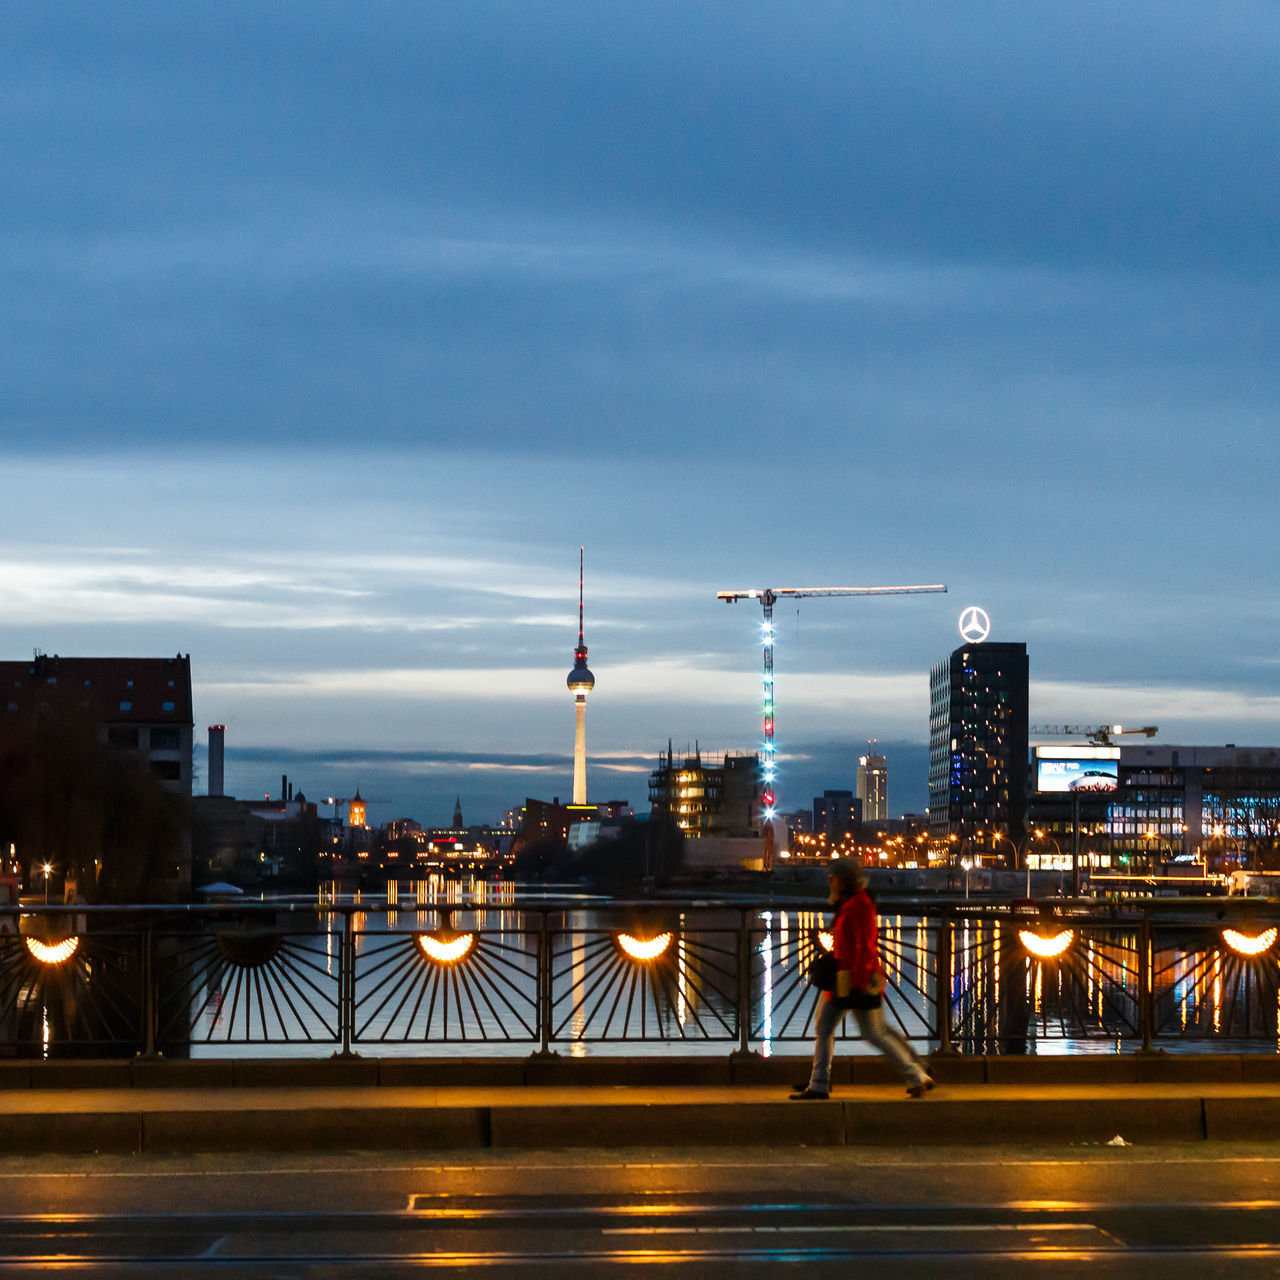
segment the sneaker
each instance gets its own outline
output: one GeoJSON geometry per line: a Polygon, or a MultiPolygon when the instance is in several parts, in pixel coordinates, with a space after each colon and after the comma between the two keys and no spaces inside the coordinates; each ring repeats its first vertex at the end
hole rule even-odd
{"type": "Polygon", "coordinates": [[[828,1092],[815,1090],[806,1087],[789,1095],[789,1100],[827,1100],[829,1096],[828,1092]]]}
{"type": "Polygon", "coordinates": [[[935,1087],[935,1083],[934,1079],[930,1074],[926,1074],[924,1079],[907,1088],[907,1093],[909,1097],[916,1098],[920,1098],[935,1087]]]}

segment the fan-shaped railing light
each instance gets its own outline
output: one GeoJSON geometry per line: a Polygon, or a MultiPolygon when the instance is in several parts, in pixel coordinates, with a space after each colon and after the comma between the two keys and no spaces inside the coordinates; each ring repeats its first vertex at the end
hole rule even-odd
{"type": "Polygon", "coordinates": [[[1277,940],[1278,932],[1277,927],[1270,927],[1256,935],[1248,935],[1231,928],[1222,929],[1222,937],[1229,947],[1239,954],[1247,956],[1258,956],[1271,949],[1277,940]]]}
{"type": "Polygon", "coordinates": [[[673,935],[668,931],[647,939],[640,939],[625,933],[618,933],[617,942],[622,951],[633,960],[642,961],[651,961],[663,955],[671,944],[673,935]]]}
{"type": "Polygon", "coordinates": [[[79,943],[79,937],[71,936],[52,943],[33,937],[24,938],[25,945],[31,956],[41,963],[55,965],[68,960],[77,950],[79,943]]]}
{"type": "Polygon", "coordinates": [[[458,963],[471,951],[475,943],[475,936],[472,932],[447,936],[424,934],[417,935],[418,944],[425,955],[436,964],[446,965],[458,963]]]}
{"type": "Polygon", "coordinates": [[[1067,950],[1074,938],[1074,932],[1069,929],[1064,929],[1049,938],[1029,930],[1020,930],[1018,936],[1025,949],[1039,959],[1050,959],[1058,957],[1067,950]]]}
{"type": "Polygon", "coordinates": [[[834,938],[832,933],[828,931],[820,931],[817,936],[819,944],[824,951],[828,952],[832,952],[834,947],[834,938]]]}

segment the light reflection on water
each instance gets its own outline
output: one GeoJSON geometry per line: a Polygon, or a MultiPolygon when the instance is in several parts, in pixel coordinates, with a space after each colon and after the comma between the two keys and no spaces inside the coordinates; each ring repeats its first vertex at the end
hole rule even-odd
{"type": "MultiPolygon", "coordinates": [[[[726,973],[736,985],[736,949],[741,913],[730,907],[699,912],[693,929],[679,905],[652,909],[675,933],[669,987],[647,997],[624,968],[617,997],[602,982],[603,965],[620,963],[600,942],[619,926],[619,916],[594,897],[582,895],[547,920],[565,963],[556,970],[556,1052],[570,1056],[726,1054],[736,1044],[735,1012],[726,973]],[[624,1002],[657,1018],[662,1038],[618,1039],[624,1002]]],[[[1013,952],[1017,930],[997,921],[964,918],[953,927],[950,994],[954,1043],[963,1051],[1042,1054],[1108,1053],[1137,1047],[1135,931],[1130,927],[1080,936],[1076,976],[1013,952]],[[1088,1035],[1073,1034],[1083,1017],[1091,1026],[1088,1035]]],[[[513,883],[457,882],[431,877],[383,897],[322,895],[313,929],[289,917],[336,991],[344,916],[333,906],[358,904],[351,918],[359,984],[361,959],[377,954],[392,935],[433,931],[445,925],[500,941],[513,978],[533,988],[543,914],[537,899],[513,883]]],[[[763,1055],[807,1053],[815,995],[803,982],[814,935],[828,920],[824,912],[775,906],[751,918],[751,1047],[763,1055]]],[[[891,985],[885,1017],[925,1050],[936,1048],[936,932],[926,915],[884,914],[881,924],[882,954],[891,985]]],[[[1156,994],[1170,1030],[1200,1027],[1221,1035],[1233,993],[1219,957],[1209,964],[1176,952],[1168,954],[1156,994]]],[[[408,1022],[374,1026],[375,1037],[352,1046],[365,1056],[525,1056],[538,1047],[526,1031],[514,1040],[499,1039],[506,1016],[500,1005],[475,1004],[474,1036],[450,1043],[414,1035],[408,1022]]],[[[319,1056],[334,1046],[320,1043],[215,1043],[228,1032],[205,988],[193,993],[193,1009],[204,1009],[195,1032],[216,1042],[192,1044],[192,1057],[319,1056]]],[[[1276,1048],[1275,1033],[1265,1041],[1163,1040],[1171,1050],[1276,1048]]],[[[852,1038],[841,1045],[842,1053],[873,1052],[852,1038]]],[[[455,991],[457,1033],[469,1011],[455,991]]],[[[1271,1018],[1280,1015],[1280,992],[1271,1018]]]]}

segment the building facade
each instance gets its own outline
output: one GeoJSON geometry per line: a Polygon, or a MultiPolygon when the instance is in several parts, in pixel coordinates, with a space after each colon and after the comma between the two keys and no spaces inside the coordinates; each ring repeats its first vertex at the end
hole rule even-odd
{"type": "Polygon", "coordinates": [[[933,861],[968,857],[1015,864],[1015,849],[1024,838],[1028,793],[1028,700],[1029,666],[1025,643],[987,642],[962,645],[932,669],[930,687],[929,848],[933,861]]]}
{"type": "Polygon", "coordinates": [[[1220,747],[1175,745],[1127,746],[1121,748],[1120,787],[1110,805],[1107,826],[1113,869],[1155,870],[1159,863],[1196,862],[1219,872],[1237,866],[1248,869],[1273,869],[1280,864],[1280,748],[1240,748],[1232,744],[1220,747]]]}
{"type": "Polygon", "coordinates": [[[881,822],[888,818],[887,787],[887,761],[884,755],[867,754],[859,757],[856,778],[856,797],[860,801],[863,820],[868,823],[881,822]]]}
{"type": "Polygon", "coordinates": [[[813,799],[812,830],[814,836],[823,838],[829,847],[857,839],[860,830],[863,812],[861,800],[855,797],[850,790],[824,790],[823,795],[813,799]]]}
{"type": "MultiPolygon", "coordinates": [[[[31,724],[56,723],[58,715],[91,728],[110,751],[126,757],[172,792],[189,801],[192,795],[194,725],[189,654],[165,658],[69,657],[39,654],[30,660],[0,662],[0,713],[18,722],[26,716],[31,724]]],[[[163,892],[181,896],[191,889],[191,845],[189,833],[164,861],[163,892]]]]}

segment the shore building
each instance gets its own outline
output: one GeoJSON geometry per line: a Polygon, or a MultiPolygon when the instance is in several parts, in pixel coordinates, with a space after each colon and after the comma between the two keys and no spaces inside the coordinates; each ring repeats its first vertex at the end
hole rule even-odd
{"type": "Polygon", "coordinates": [[[963,644],[932,669],[930,687],[929,847],[932,860],[969,857],[1013,865],[1015,848],[1023,841],[1028,797],[1028,700],[1029,666],[1025,643],[984,642],[963,644]]]}

